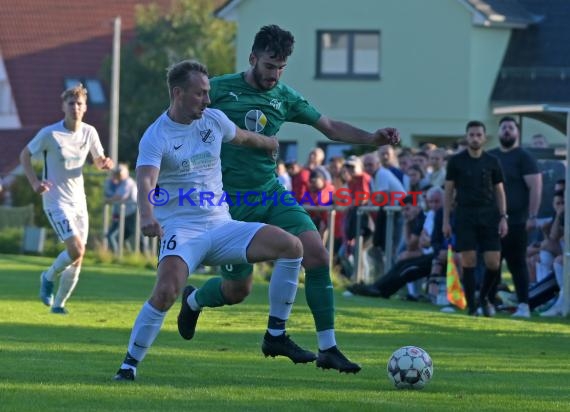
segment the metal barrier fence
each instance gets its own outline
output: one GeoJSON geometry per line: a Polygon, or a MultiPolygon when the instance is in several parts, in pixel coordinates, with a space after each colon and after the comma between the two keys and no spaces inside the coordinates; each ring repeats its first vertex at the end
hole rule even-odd
{"type": "MultiPolygon", "coordinates": [[[[401,211],[401,206],[357,206],[356,231],[354,257],[354,268],[355,280],[358,282],[370,283],[372,281],[368,277],[368,273],[362,273],[361,269],[363,257],[363,241],[361,221],[362,215],[385,210],[387,218],[386,223],[385,244],[385,248],[384,252],[385,260],[384,264],[385,270],[389,270],[392,265],[393,257],[394,222],[396,214],[401,211]]],[[[116,252],[120,259],[123,257],[125,248],[125,220],[126,216],[125,211],[127,205],[137,204],[133,202],[120,202],[109,202],[105,203],[103,211],[103,233],[104,231],[103,244],[105,249],[109,249],[107,235],[109,230],[111,210],[114,205],[119,205],[118,246],[116,252]]],[[[313,211],[328,212],[328,237],[327,242],[329,254],[329,267],[332,272],[334,260],[335,223],[337,216],[337,211],[347,211],[351,208],[347,206],[321,206],[303,205],[304,209],[308,211],[313,211]]],[[[141,237],[140,224],[140,217],[138,212],[135,212],[136,217],[134,233],[134,253],[140,252],[140,241],[141,237]]],[[[157,251],[158,239],[155,237],[150,240],[146,254],[150,251],[154,253],[157,251]]]]}
{"type": "MultiPolygon", "coordinates": [[[[379,212],[382,208],[386,213],[385,254],[385,261],[384,263],[385,271],[389,270],[393,262],[393,248],[394,230],[395,226],[394,222],[396,214],[401,211],[401,206],[384,206],[382,207],[369,205],[371,206],[357,206],[356,231],[355,239],[354,264],[354,272],[356,282],[372,283],[368,277],[369,273],[362,273],[361,269],[363,257],[363,242],[361,218],[364,214],[379,212]]],[[[328,220],[329,232],[327,241],[329,253],[329,267],[332,272],[334,258],[333,253],[334,246],[336,211],[347,211],[351,208],[347,206],[322,206],[302,205],[308,211],[324,211],[328,212],[329,218],[328,220]]]]}
{"type": "MultiPolygon", "coordinates": [[[[114,205],[119,205],[119,218],[118,237],[117,254],[120,259],[124,256],[125,242],[125,221],[126,215],[125,211],[127,205],[136,205],[136,202],[124,201],[120,201],[116,202],[108,202],[104,204],[103,213],[103,245],[105,249],[109,249],[107,235],[109,231],[110,223],[111,210],[114,205]]],[[[141,252],[140,247],[141,232],[140,229],[140,217],[138,211],[135,214],[134,242],[134,252],[137,253],[141,252]]],[[[142,251],[148,254],[151,250],[154,254],[157,251],[158,239],[155,237],[150,239],[150,243],[147,248],[147,250],[142,251]]]]}

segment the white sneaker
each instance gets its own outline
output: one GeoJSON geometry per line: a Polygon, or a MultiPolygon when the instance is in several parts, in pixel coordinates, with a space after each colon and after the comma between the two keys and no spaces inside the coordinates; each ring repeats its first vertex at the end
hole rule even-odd
{"type": "Polygon", "coordinates": [[[517,309],[512,315],[512,317],[529,318],[531,317],[530,312],[530,310],[528,304],[524,303],[520,303],[517,308],[517,309]]]}
{"type": "Polygon", "coordinates": [[[541,313],[540,314],[541,317],[553,317],[562,316],[562,308],[559,306],[555,304],[549,309],[541,313]]]}

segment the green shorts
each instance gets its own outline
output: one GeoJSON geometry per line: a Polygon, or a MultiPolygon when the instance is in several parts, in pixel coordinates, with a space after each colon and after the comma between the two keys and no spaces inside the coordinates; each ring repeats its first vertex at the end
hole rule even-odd
{"type": "MultiPolygon", "coordinates": [[[[249,195],[245,198],[246,192],[230,196],[231,200],[230,212],[233,219],[248,222],[260,222],[276,226],[296,236],[307,231],[318,231],[306,210],[302,206],[298,205],[291,192],[288,192],[281,184],[276,184],[272,189],[262,194],[258,192],[251,191],[249,195]]],[[[226,265],[222,266],[222,277],[227,279],[238,280],[248,277],[253,271],[253,264],[237,264],[235,265],[226,265]]]]}

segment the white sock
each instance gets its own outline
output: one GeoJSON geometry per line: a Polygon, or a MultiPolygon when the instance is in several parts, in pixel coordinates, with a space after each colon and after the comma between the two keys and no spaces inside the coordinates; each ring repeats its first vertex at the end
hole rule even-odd
{"type": "Polygon", "coordinates": [[[63,250],[57,257],[53,263],[50,267],[46,272],[45,276],[46,280],[53,282],[56,276],[69,266],[72,262],[72,260],[67,251],[68,250],[63,250]]]}
{"type": "Polygon", "coordinates": [[[188,304],[193,311],[200,311],[202,310],[202,306],[199,305],[196,300],[195,296],[198,289],[196,289],[188,296],[187,301],[188,304]]]}
{"type": "MultiPolygon", "coordinates": [[[[275,260],[274,268],[271,277],[269,288],[269,316],[275,318],[285,321],[288,320],[295,299],[298,286],[298,279],[302,258],[296,258],[292,259],[286,258],[275,260]]],[[[272,335],[277,336],[283,334],[285,329],[278,329],[268,328],[268,332],[272,335]]]]}
{"type": "Polygon", "coordinates": [[[140,362],[142,361],[159,332],[167,312],[162,312],[156,309],[147,301],[144,304],[136,319],[132,330],[128,348],[128,352],[132,357],[140,362]]]}
{"type": "Polygon", "coordinates": [[[320,331],[317,332],[318,344],[319,350],[323,351],[335,346],[336,346],[335,332],[334,329],[330,329],[326,330],[320,331]]]}
{"type": "Polygon", "coordinates": [[[80,266],[69,265],[66,269],[62,271],[57,292],[52,307],[64,307],[66,302],[69,298],[73,292],[78,282],[80,272],[81,268],[80,266]]]}

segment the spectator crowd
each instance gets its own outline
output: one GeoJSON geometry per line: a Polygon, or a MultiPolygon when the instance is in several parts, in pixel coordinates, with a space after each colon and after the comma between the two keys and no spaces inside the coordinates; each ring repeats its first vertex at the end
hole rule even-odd
{"type": "MultiPolygon", "coordinates": [[[[312,149],[304,165],[294,161],[279,161],[277,169],[278,180],[303,204],[333,205],[336,189],[347,188],[349,193],[365,192],[404,193],[421,192],[420,196],[407,196],[402,199],[400,212],[395,214],[393,239],[387,244],[385,237],[387,218],[384,208],[379,207],[371,213],[357,214],[355,205],[372,205],[369,199],[353,203],[351,207],[336,208],[333,231],[330,226],[328,208],[307,207],[308,212],[318,228],[324,243],[328,243],[330,234],[334,233],[334,261],[338,271],[348,284],[346,294],[388,298],[396,294],[405,299],[415,301],[429,301],[443,305],[448,301],[441,296],[445,279],[448,245],[452,244],[456,264],[470,305],[467,310],[470,315],[493,316],[498,310],[512,313],[514,317],[529,318],[532,311],[539,311],[542,316],[562,316],[564,198],[565,182],[562,176],[552,177],[528,150],[549,148],[544,135],[533,135],[528,146],[522,147],[519,126],[514,118],[506,117],[498,124],[499,147],[485,152],[499,160],[506,210],[491,209],[499,221],[505,219],[505,233],[497,236],[496,267],[492,270],[485,250],[488,242],[484,240],[477,243],[473,268],[456,244],[455,200],[456,188],[452,190],[451,233],[443,235],[445,183],[454,179],[447,171],[448,161],[460,153],[471,153],[468,134],[450,147],[441,147],[431,143],[420,144],[417,148],[382,146],[376,151],[361,155],[335,156],[325,159],[325,152],[319,147],[312,149]],[[360,260],[357,255],[356,223],[359,218],[361,241],[360,260]],[[542,204],[545,194],[553,194],[547,205],[542,204]],[[391,244],[393,249],[387,254],[386,247],[391,244]],[[386,256],[395,256],[391,261],[386,262],[386,256]]],[[[460,230],[466,231],[464,222],[460,230]]]]}

